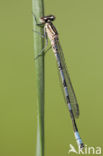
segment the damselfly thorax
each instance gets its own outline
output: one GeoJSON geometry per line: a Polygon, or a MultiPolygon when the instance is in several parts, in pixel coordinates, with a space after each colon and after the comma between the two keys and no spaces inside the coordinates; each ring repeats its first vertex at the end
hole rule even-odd
{"type": "Polygon", "coordinates": [[[58,52],[57,45],[57,43],[59,39],[58,37],[58,33],[54,25],[50,22],[49,22],[47,23],[46,23],[44,28],[46,32],[48,37],[50,40],[54,53],[58,52]]]}

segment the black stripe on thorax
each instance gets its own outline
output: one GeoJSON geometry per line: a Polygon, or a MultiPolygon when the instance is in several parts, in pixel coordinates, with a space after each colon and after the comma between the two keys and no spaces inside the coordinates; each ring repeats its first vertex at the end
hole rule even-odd
{"type": "Polygon", "coordinates": [[[58,33],[55,27],[52,22],[48,22],[48,27],[49,31],[55,35],[58,35],[58,33]]]}

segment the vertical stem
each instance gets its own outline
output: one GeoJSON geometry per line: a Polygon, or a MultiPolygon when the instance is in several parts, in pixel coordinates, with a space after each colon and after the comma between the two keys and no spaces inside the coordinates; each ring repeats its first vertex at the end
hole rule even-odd
{"type": "MultiPolygon", "coordinates": [[[[41,56],[39,57],[35,60],[36,74],[37,93],[37,123],[37,137],[36,152],[36,156],[44,156],[44,58],[45,57],[41,56]]],[[[44,15],[44,11],[43,0],[32,0],[32,4],[33,12],[36,17],[38,23],[39,23],[39,19],[44,15]]],[[[34,33],[34,56],[36,57],[40,52],[43,49],[44,45],[44,39],[42,38],[41,37],[38,33],[34,33]]],[[[40,27],[35,24],[35,22],[33,22],[33,26],[35,31],[42,33],[43,33],[43,28],[40,27]]]]}

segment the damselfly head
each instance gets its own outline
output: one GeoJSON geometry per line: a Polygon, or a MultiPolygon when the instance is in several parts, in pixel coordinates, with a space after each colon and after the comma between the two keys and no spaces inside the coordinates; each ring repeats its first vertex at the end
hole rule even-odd
{"type": "Polygon", "coordinates": [[[54,15],[50,15],[48,16],[44,16],[40,18],[40,22],[43,24],[47,23],[48,22],[54,21],[55,20],[55,16],[54,15]]]}

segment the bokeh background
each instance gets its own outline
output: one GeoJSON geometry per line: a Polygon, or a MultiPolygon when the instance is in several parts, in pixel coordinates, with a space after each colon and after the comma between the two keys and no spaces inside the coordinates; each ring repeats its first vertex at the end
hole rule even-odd
{"type": "MultiPolygon", "coordinates": [[[[36,103],[37,99],[36,95],[35,70],[33,45],[32,18],[32,1],[18,0],[19,1],[13,0],[5,1],[1,0],[0,3],[0,156],[35,156],[36,134],[36,103]]],[[[103,0],[70,0],[64,1],[56,0],[48,1],[50,0],[45,0],[45,15],[52,14],[56,16],[55,24],[59,33],[62,47],[65,55],[65,59],[70,73],[72,82],[76,93],[80,108],[80,117],[77,122],[80,134],[84,142],[88,146],[103,146],[103,120],[102,122],[103,114],[103,0]]],[[[45,60],[45,156],[51,156],[55,155],[64,156],[68,156],[69,144],[73,144],[77,150],[77,146],[73,134],[71,120],[65,103],[62,94],[58,77],[55,58],[51,49],[46,55],[45,60]]]]}

